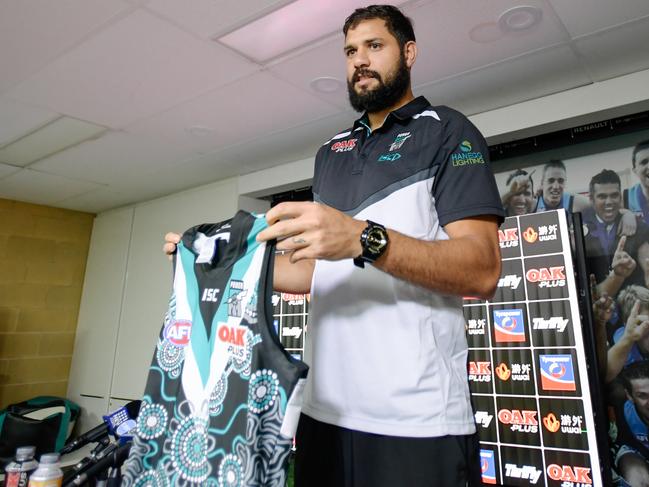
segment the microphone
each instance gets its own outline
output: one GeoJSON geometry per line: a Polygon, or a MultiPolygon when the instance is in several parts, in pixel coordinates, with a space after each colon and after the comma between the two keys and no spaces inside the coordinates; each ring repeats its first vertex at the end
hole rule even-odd
{"type": "Polygon", "coordinates": [[[60,452],[61,455],[67,454],[80,448],[89,443],[99,442],[110,434],[119,437],[132,430],[135,426],[135,420],[139,412],[141,401],[137,400],[128,402],[126,405],[107,415],[103,416],[104,422],[84,433],[65,445],[60,452]]]}

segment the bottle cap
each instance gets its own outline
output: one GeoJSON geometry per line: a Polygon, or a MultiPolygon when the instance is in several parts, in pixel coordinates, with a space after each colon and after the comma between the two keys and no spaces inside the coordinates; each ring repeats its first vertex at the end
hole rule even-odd
{"type": "Polygon", "coordinates": [[[23,461],[31,459],[35,456],[36,447],[32,446],[21,447],[17,448],[16,453],[16,461],[23,461]]]}
{"type": "Polygon", "coordinates": [[[41,455],[40,462],[41,465],[52,465],[58,463],[60,459],[60,455],[57,453],[49,453],[41,455]]]}

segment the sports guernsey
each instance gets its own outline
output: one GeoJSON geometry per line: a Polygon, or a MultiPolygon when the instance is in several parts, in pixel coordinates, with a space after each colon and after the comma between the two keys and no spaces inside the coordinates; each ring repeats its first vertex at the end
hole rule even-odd
{"type": "Polygon", "coordinates": [[[307,366],[291,357],[282,347],[273,326],[271,301],[274,246],[256,243],[255,236],[267,226],[265,218],[239,211],[232,220],[216,224],[204,224],[189,229],[183,235],[174,258],[173,291],[154,354],[138,419],[136,432],[124,476],[124,485],[202,485],[220,487],[285,486],[288,455],[297,423],[307,366]]]}
{"type": "MultiPolygon", "coordinates": [[[[475,430],[467,377],[467,347],[461,298],[437,293],[393,277],[369,265],[361,270],[349,259],[335,262],[317,261],[312,282],[309,332],[306,336],[305,354],[311,366],[310,376],[305,392],[304,413],[319,421],[365,432],[394,436],[427,437],[472,434],[475,430]]],[[[353,127],[336,135],[321,147],[316,157],[313,192],[315,200],[345,212],[357,219],[373,221],[409,236],[424,240],[448,240],[444,226],[458,220],[483,215],[495,215],[502,221],[504,213],[493,175],[488,165],[488,147],[478,130],[461,114],[447,107],[433,107],[422,96],[388,115],[380,129],[371,132],[365,116],[356,121],[353,127]]]]}
{"type": "Polygon", "coordinates": [[[624,204],[626,208],[630,210],[640,219],[645,223],[649,225],[649,206],[643,192],[640,184],[639,183],[629,188],[624,190],[623,194],[624,204]]]}

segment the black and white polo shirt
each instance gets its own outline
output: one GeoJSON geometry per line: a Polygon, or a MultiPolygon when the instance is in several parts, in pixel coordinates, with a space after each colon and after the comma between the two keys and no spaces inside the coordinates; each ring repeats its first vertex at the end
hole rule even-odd
{"type": "MultiPolygon", "coordinates": [[[[312,369],[305,396],[304,412],[318,420],[348,428],[386,435],[423,437],[473,433],[474,427],[467,378],[467,346],[464,332],[465,326],[460,297],[439,294],[393,277],[370,266],[362,270],[349,261],[317,261],[311,289],[312,303],[305,355],[310,358],[312,369]]],[[[338,134],[322,146],[317,155],[313,190],[315,201],[331,206],[362,220],[369,219],[412,237],[428,241],[448,239],[443,227],[450,222],[479,215],[495,215],[502,220],[504,214],[495,181],[488,164],[488,147],[478,130],[461,114],[447,107],[433,107],[422,96],[388,115],[382,127],[372,132],[363,116],[351,128],[338,134]]],[[[472,272],[464,267],[457,272],[472,272]]]]}

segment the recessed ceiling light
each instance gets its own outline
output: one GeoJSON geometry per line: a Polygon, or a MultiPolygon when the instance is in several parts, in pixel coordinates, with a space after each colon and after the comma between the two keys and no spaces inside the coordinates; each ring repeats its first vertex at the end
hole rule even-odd
{"type": "Polygon", "coordinates": [[[333,93],[339,91],[344,87],[344,83],[338,79],[333,77],[319,77],[314,79],[309,83],[312,89],[317,92],[322,93],[328,94],[333,93]]]}
{"type": "Polygon", "coordinates": [[[540,8],[531,6],[516,6],[505,11],[499,16],[498,23],[503,32],[517,32],[529,29],[538,24],[542,18],[543,12],[540,8]]]}
{"type": "Polygon", "coordinates": [[[480,43],[488,43],[496,41],[503,38],[503,33],[498,24],[494,22],[485,23],[479,24],[474,27],[469,31],[469,35],[471,39],[475,42],[480,43]]]}

